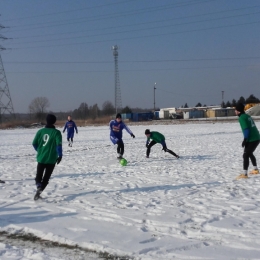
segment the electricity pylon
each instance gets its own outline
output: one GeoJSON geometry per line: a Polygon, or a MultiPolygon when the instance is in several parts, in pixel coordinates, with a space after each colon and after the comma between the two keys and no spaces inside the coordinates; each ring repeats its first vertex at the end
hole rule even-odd
{"type": "MultiPolygon", "coordinates": [[[[13,116],[14,116],[14,110],[10,93],[9,89],[5,72],[1,56],[1,53],[0,56],[0,124],[5,117],[6,119],[6,116],[5,115],[9,113],[10,114],[13,116]]],[[[1,35],[0,34],[0,39],[8,39],[1,35]]],[[[5,50],[5,48],[3,48],[0,44],[0,51],[5,50]]],[[[0,25],[0,29],[4,28],[4,27],[0,25]]]]}

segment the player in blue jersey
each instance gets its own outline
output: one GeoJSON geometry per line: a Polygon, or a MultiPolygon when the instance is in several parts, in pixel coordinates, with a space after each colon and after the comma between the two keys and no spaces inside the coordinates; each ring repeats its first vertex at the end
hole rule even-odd
{"type": "Polygon", "coordinates": [[[65,125],[63,130],[63,134],[67,128],[67,136],[68,146],[72,147],[74,135],[74,132],[75,130],[78,135],[78,130],[75,122],[73,121],[71,116],[68,116],[68,120],[65,125]]]}
{"type": "Polygon", "coordinates": [[[122,130],[124,129],[130,134],[132,138],[135,138],[135,136],[132,132],[126,125],[122,120],[121,114],[118,113],[115,120],[111,120],[109,125],[110,127],[110,139],[114,145],[117,144],[117,147],[118,159],[122,159],[123,158],[124,150],[124,144],[122,138],[122,130]]]}

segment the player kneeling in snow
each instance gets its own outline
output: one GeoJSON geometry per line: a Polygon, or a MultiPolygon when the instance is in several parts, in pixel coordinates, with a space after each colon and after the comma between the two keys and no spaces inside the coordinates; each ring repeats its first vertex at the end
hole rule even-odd
{"type": "Polygon", "coordinates": [[[62,136],[60,131],[56,129],[54,125],[56,121],[56,117],[52,114],[48,114],[46,118],[47,124],[44,128],[40,129],[36,134],[32,144],[37,152],[37,161],[38,163],[37,168],[37,172],[35,180],[36,182],[37,190],[36,194],[34,198],[36,201],[40,196],[41,192],[45,189],[48,184],[49,180],[54,169],[56,163],[59,164],[62,158],[62,136]]]}
{"type": "Polygon", "coordinates": [[[172,151],[173,150],[168,149],[165,142],[165,138],[161,133],[154,131],[150,132],[150,130],[148,129],[145,130],[145,135],[147,136],[147,140],[146,145],[147,149],[146,153],[146,157],[149,158],[151,147],[157,143],[161,143],[161,144],[163,147],[162,151],[163,150],[171,154],[177,158],[179,158],[179,156],[172,151]],[[150,140],[150,139],[152,139],[151,143],[150,140]]]}

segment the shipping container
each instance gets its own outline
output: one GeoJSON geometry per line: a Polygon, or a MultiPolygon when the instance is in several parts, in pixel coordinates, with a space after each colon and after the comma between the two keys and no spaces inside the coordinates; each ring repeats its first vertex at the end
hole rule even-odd
{"type": "Polygon", "coordinates": [[[154,114],[154,119],[157,119],[155,120],[159,119],[159,111],[155,111],[154,114]]]}
{"type": "Polygon", "coordinates": [[[189,118],[204,118],[205,117],[205,113],[204,110],[191,110],[189,113],[189,118]]]}
{"type": "Polygon", "coordinates": [[[210,109],[206,111],[206,117],[209,118],[214,118],[215,116],[215,110],[210,109]]]}
{"type": "Polygon", "coordinates": [[[152,112],[148,112],[146,113],[133,113],[132,116],[133,114],[132,120],[135,122],[142,121],[146,121],[153,120],[154,114],[152,112]]]}
{"type": "Polygon", "coordinates": [[[183,118],[185,119],[189,119],[190,118],[189,115],[189,111],[185,111],[184,113],[183,111],[183,118]]]}

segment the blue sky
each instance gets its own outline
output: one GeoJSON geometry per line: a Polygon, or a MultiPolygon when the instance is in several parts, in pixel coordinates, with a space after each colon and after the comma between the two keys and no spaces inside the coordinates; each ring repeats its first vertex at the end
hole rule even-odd
{"type": "Polygon", "coordinates": [[[27,112],[30,102],[36,97],[47,97],[50,102],[50,110],[57,112],[72,110],[79,107],[80,103],[85,102],[89,105],[98,104],[101,109],[105,100],[114,103],[114,58],[110,47],[117,44],[120,48],[118,60],[122,105],[131,107],[154,108],[154,85],[156,81],[156,107],[178,107],[186,103],[190,106],[195,106],[198,102],[208,105],[216,105],[221,103],[224,90],[224,102],[253,94],[260,99],[260,36],[259,32],[260,18],[260,0],[102,0],[96,1],[40,0],[13,0],[0,2],[0,24],[6,27],[0,31],[1,35],[11,39],[1,41],[0,45],[6,48],[1,53],[15,112],[27,112]]]}

